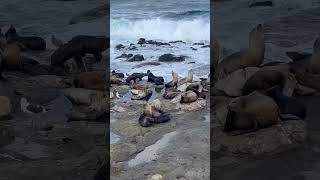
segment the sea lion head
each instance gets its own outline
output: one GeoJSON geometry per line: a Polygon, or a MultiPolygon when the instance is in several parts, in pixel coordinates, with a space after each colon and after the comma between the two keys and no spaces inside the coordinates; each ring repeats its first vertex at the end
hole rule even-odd
{"type": "Polygon", "coordinates": [[[152,116],[153,112],[152,114],[152,106],[149,104],[147,103],[143,105],[143,113],[148,116],[152,116]]]}
{"type": "Polygon", "coordinates": [[[262,45],[264,49],[264,29],[262,25],[260,24],[259,24],[254,28],[252,29],[249,36],[250,38],[249,42],[249,46],[252,48],[260,48],[262,45]]]}
{"type": "Polygon", "coordinates": [[[173,71],[172,72],[172,82],[173,84],[177,84],[178,82],[178,74],[173,71]]]}

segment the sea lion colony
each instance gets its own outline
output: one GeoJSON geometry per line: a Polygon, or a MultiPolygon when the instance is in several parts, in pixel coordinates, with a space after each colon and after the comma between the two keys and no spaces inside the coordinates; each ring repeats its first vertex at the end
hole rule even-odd
{"type": "MultiPolygon", "coordinates": [[[[125,74],[114,71],[110,72],[110,82],[111,86],[130,86],[130,96],[131,100],[142,100],[146,101],[144,105],[141,108],[142,112],[138,122],[142,127],[148,127],[158,123],[163,123],[170,120],[170,116],[169,112],[164,112],[163,110],[153,106],[155,102],[148,102],[154,96],[158,97],[154,100],[160,104],[173,103],[177,109],[190,111],[191,110],[198,110],[205,107],[206,97],[208,94],[208,88],[209,84],[206,78],[199,81],[194,81],[192,68],[185,74],[187,74],[185,78],[180,78],[178,74],[172,71],[172,80],[169,82],[165,82],[163,77],[154,75],[149,69],[147,72],[138,72],[131,74],[125,74]]],[[[148,44],[159,46],[168,44],[157,43],[154,41],[145,41],[143,38],[138,41],[139,45],[148,44]]],[[[110,99],[116,99],[115,92],[110,93],[110,99]]],[[[119,45],[115,48],[119,50],[124,48],[126,48],[119,45]]]]}
{"type": "Polygon", "coordinates": [[[264,43],[263,26],[259,23],[249,34],[249,48],[232,54],[223,59],[219,59],[219,44],[217,40],[214,41],[211,55],[212,67],[214,74],[212,84],[213,88],[211,94],[213,96],[228,96],[233,98],[227,105],[227,114],[225,122],[223,126],[223,131],[235,135],[256,131],[263,128],[267,128],[273,125],[289,120],[304,120],[307,116],[305,107],[294,96],[319,93],[320,87],[320,72],[318,66],[320,64],[319,39],[315,40],[313,53],[287,52],[287,54],[293,61],[288,63],[274,62],[264,63],[265,46],[264,43]]]}

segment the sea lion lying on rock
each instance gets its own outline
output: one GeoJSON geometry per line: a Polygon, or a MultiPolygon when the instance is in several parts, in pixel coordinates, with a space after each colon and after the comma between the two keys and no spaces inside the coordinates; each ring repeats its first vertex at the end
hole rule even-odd
{"type": "MultiPolygon", "coordinates": [[[[267,90],[266,95],[274,99],[278,106],[282,115],[293,115],[297,117],[299,118],[297,119],[304,119],[306,116],[306,109],[304,105],[294,98],[292,97],[285,96],[282,92],[282,88],[280,86],[276,86],[267,90]]],[[[285,116],[282,116],[282,120],[284,117],[285,116]]],[[[292,117],[289,118],[292,119],[292,117]]]]}
{"type": "Polygon", "coordinates": [[[164,80],[163,77],[157,76],[156,76],[152,73],[151,72],[149,69],[147,72],[148,79],[148,83],[149,82],[155,83],[155,85],[162,85],[164,84],[164,80]]]}
{"type": "Polygon", "coordinates": [[[181,98],[180,103],[189,103],[194,102],[198,100],[198,95],[194,92],[192,91],[188,91],[184,93],[181,95],[181,98]]]}
{"type": "Polygon", "coordinates": [[[98,72],[84,72],[80,74],[74,79],[74,84],[76,88],[93,89],[91,90],[105,91],[106,89],[106,82],[103,77],[103,74],[98,72]]]}
{"type": "Polygon", "coordinates": [[[169,82],[165,84],[165,87],[168,88],[174,87],[177,86],[177,85],[179,78],[178,74],[173,71],[172,72],[172,81],[169,82]]]}
{"type": "Polygon", "coordinates": [[[170,117],[168,113],[164,112],[159,109],[158,110],[160,101],[157,103],[152,105],[148,104],[145,104],[143,107],[143,113],[140,115],[139,120],[139,124],[143,127],[149,127],[157,123],[164,123],[169,121],[170,119],[170,117]]]}
{"type": "Polygon", "coordinates": [[[175,88],[171,87],[173,88],[166,88],[166,89],[163,95],[163,98],[167,99],[171,99],[175,98],[178,94],[181,94],[181,92],[175,88]]]}
{"type": "Polygon", "coordinates": [[[256,131],[259,129],[265,128],[278,123],[279,108],[275,101],[271,98],[262,94],[257,92],[254,92],[248,95],[239,97],[232,100],[228,107],[228,113],[224,128],[224,132],[228,132],[236,130],[244,130],[244,132],[249,132],[256,131]]]}
{"type": "Polygon", "coordinates": [[[140,81],[141,81],[143,77],[147,76],[147,74],[143,73],[134,73],[130,75],[127,74],[128,78],[127,76],[126,81],[128,83],[130,83],[132,79],[133,80],[135,81],[138,77],[140,81]]]}
{"type": "Polygon", "coordinates": [[[134,95],[130,98],[133,100],[148,100],[152,95],[152,90],[148,89],[140,90],[133,89],[135,90],[131,90],[131,93],[134,95]]]}
{"type": "Polygon", "coordinates": [[[247,67],[256,67],[262,64],[264,57],[265,48],[264,39],[263,28],[261,24],[257,25],[253,30],[251,30],[249,37],[249,48],[232,54],[229,56],[223,59],[218,65],[216,73],[216,78],[221,79],[225,77],[229,74],[239,69],[247,67]]]}
{"type": "Polygon", "coordinates": [[[84,65],[82,61],[82,57],[84,57],[86,53],[87,54],[93,54],[96,60],[96,61],[100,61],[102,58],[102,52],[109,48],[109,40],[107,37],[103,36],[95,36],[80,35],[73,37],[70,41],[58,48],[51,56],[51,64],[57,66],[63,66],[64,62],[68,60],[69,59],[74,58],[76,61],[79,68],[84,68],[84,65]]]}
{"type": "Polygon", "coordinates": [[[46,43],[44,39],[40,37],[34,36],[21,36],[17,34],[16,30],[12,25],[5,34],[8,43],[10,43],[14,42],[21,43],[26,49],[27,50],[45,50],[46,48],[46,43]]]}

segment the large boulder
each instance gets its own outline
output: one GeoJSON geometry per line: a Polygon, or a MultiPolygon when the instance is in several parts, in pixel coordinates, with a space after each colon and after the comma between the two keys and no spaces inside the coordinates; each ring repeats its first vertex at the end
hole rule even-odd
{"type": "Polygon", "coordinates": [[[160,56],[158,60],[161,62],[181,62],[185,61],[185,56],[176,56],[172,54],[164,54],[160,56]]]}

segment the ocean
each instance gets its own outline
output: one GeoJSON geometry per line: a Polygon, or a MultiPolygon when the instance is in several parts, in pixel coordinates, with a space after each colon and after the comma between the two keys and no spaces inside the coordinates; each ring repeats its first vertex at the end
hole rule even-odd
{"type": "Polygon", "coordinates": [[[198,45],[193,45],[193,43],[204,43],[206,46],[210,44],[210,0],[188,0],[184,1],[172,0],[164,0],[160,1],[154,0],[111,0],[110,25],[111,46],[110,51],[111,64],[111,69],[116,71],[130,74],[136,72],[145,72],[149,70],[157,76],[163,76],[166,82],[171,80],[171,72],[175,70],[181,77],[185,77],[189,69],[193,69],[195,79],[202,77],[207,77],[209,73],[210,53],[210,48],[202,48],[198,45]],[[135,67],[142,62],[128,62],[123,58],[115,58],[124,53],[131,54],[140,54],[144,56],[146,62],[157,62],[159,57],[164,54],[169,53],[176,55],[182,55],[188,57],[185,62],[169,63],[162,63],[158,66],[151,66],[135,67]],[[148,45],[140,47],[136,45],[137,49],[133,50],[124,49],[120,50],[115,49],[116,45],[121,44],[127,46],[131,44],[137,44],[139,38],[144,38],[148,40],[154,40],[162,42],[177,41],[183,41],[186,43],[175,43],[170,46],[164,46],[148,45]]]}

